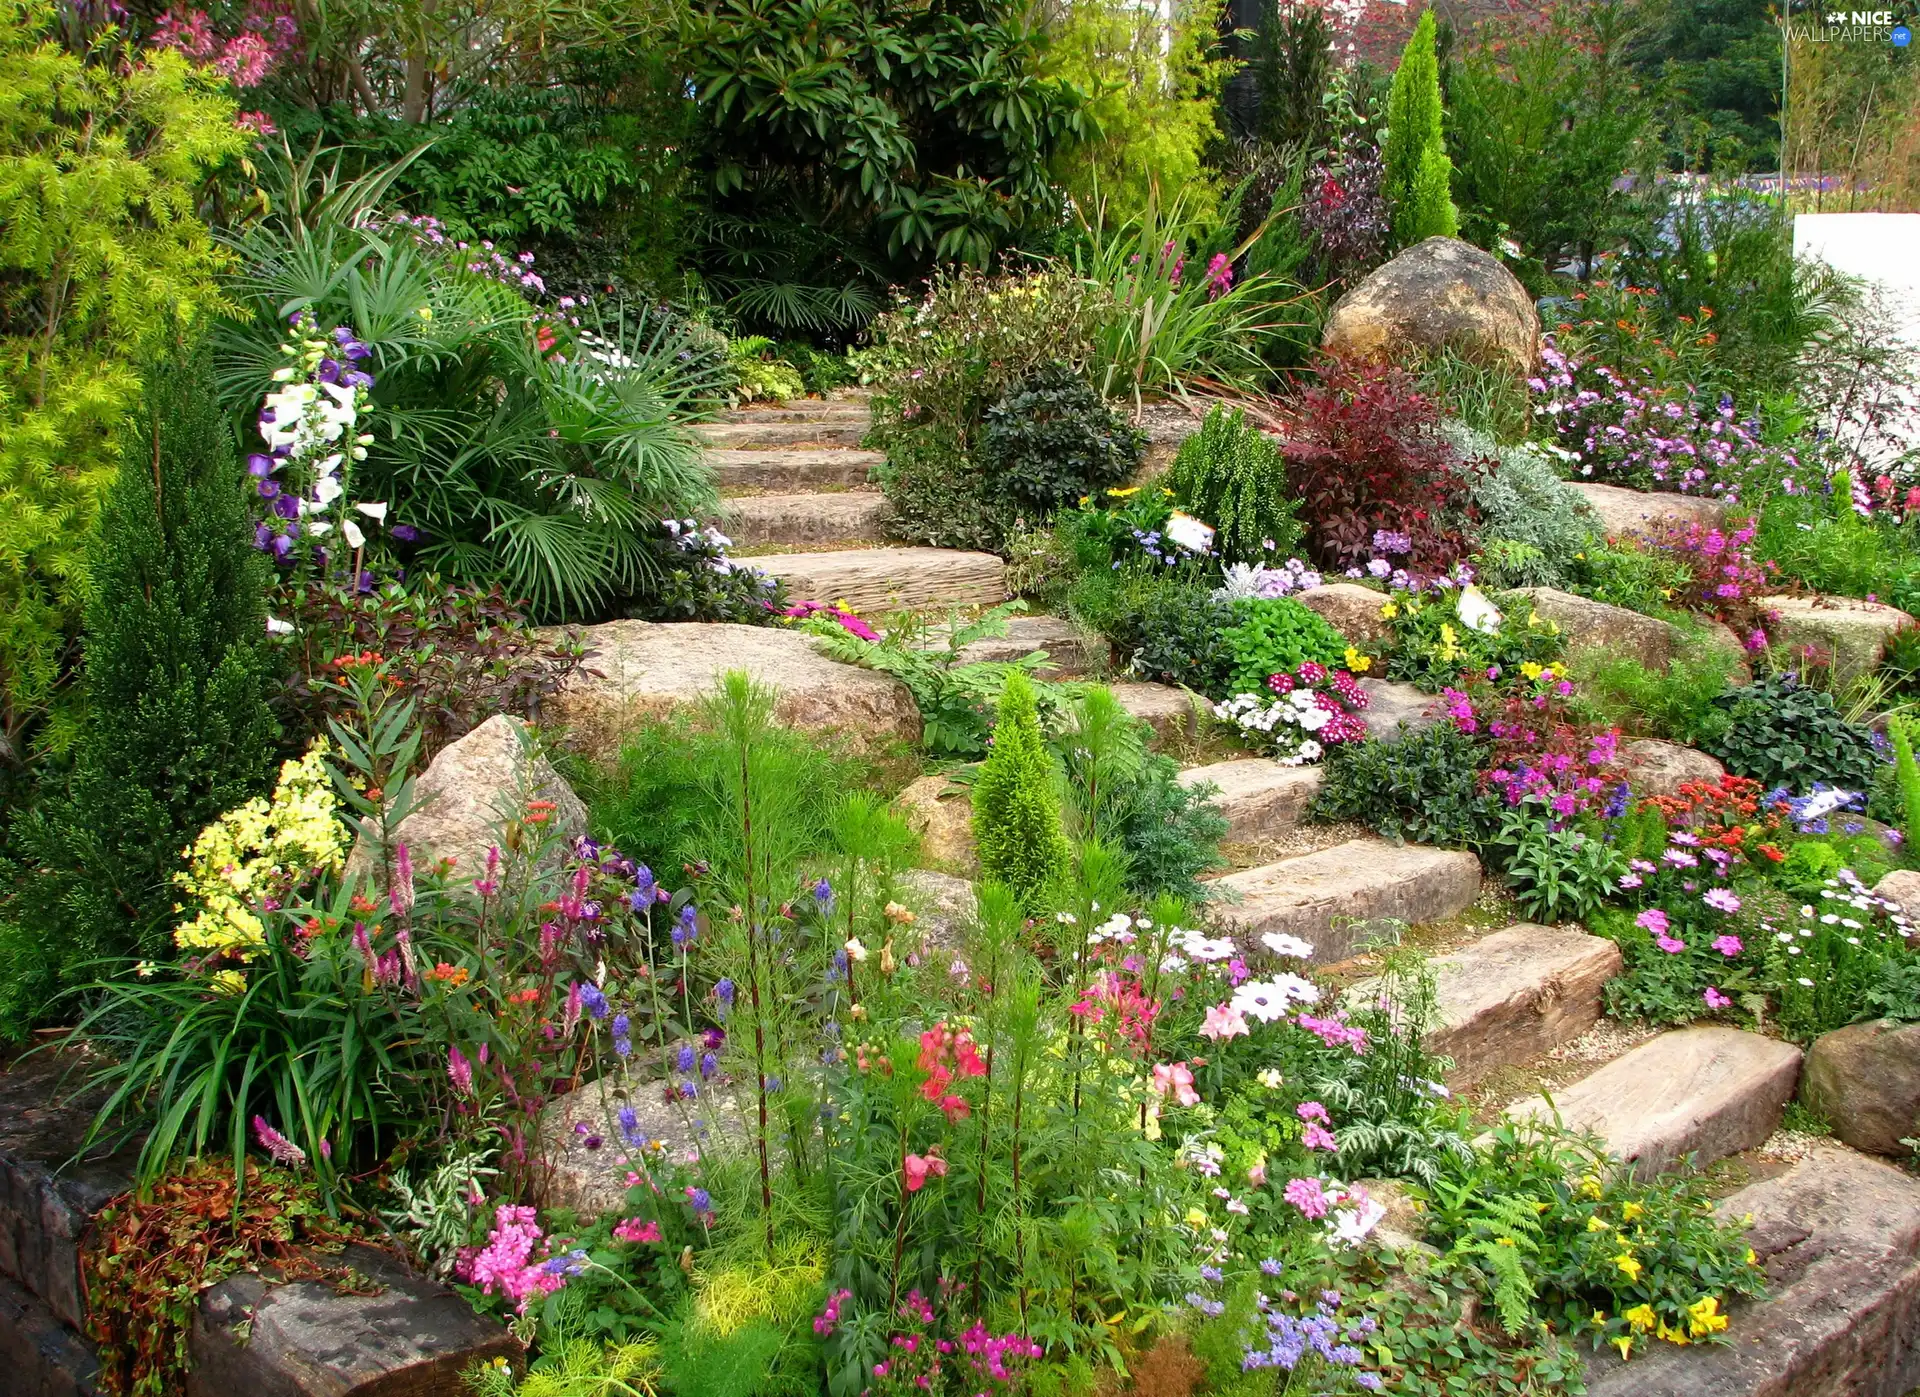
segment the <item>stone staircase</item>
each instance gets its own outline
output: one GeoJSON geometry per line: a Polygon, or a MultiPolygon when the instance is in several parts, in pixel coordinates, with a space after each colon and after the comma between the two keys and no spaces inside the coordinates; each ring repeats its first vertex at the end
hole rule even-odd
{"type": "Polygon", "coordinates": [[[900,610],[994,605],[1006,598],[1004,562],[992,554],[935,548],[887,546],[889,507],[871,477],[885,459],[882,453],[859,449],[871,421],[865,400],[850,398],[757,405],[731,411],[701,430],[723,499],[715,521],[766,572],[783,580],[792,599],[840,603],[864,615],[900,610]]]}

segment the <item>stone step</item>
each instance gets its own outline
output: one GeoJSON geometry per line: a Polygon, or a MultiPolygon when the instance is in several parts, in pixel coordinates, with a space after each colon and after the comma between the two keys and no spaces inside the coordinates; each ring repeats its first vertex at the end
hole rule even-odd
{"type": "Polygon", "coordinates": [[[1244,950],[1259,952],[1258,935],[1281,932],[1313,943],[1316,965],[1346,960],[1373,931],[1369,923],[1390,919],[1412,924],[1441,921],[1469,907],[1480,892],[1481,868],[1470,853],[1364,838],[1220,877],[1212,885],[1225,896],[1207,905],[1211,922],[1251,936],[1244,950]]]}
{"type": "Polygon", "coordinates": [[[1575,489],[1585,498],[1605,534],[1611,537],[1659,532],[1667,524],[1698,524],[1708,528],[1718,527],[1725,521],[1725,505],[1715,499],[1664,492],[1645,492],[1604,484],[1572,482],[1575,489]]]}
{"type": "Polygon", "coordinates": [[[1914,625],[1914,618],[1904,611],[1881,603],[1843,597],[1778,595],[1759,598],[1755,604],[1761,611],[1775,613],[1768,628],[1777,652],[1797,657],[1806,646],[1830,655],[1836,681],[1843,684],[1879,668],[1884,645],[1893,634],[1914,625]]]}
{"type": "Polygon", "coordinates": [[[1206,708],[1205,701],[1181,688],[1161,684],[1128,682],[1112,684],[1108,686],[1122,707],[1135,718],[1147,723],[1153,731],[1152,747],[1161,748],[1197,733],[1200,720],[1198,710],[1206,708]]]}
{"type": "Polygon", "coordinates": [[[1920,1182],[1894,1167],[1824,1143],[1782,1175],[1751,1185],[1723,1199],[1717,1211],[1725,1222],[1753,1218],[1747,1239],[1768,1276],[1769,1294],[1762,1301],[1734,1306],[1724,1344],[1643,1343],[1624,1364],[1610,1346],[1588,1361],[1589,1397],[1897,1397],[1920,1387],[1920,1182]]]}
{"type": "Polygon", "coordinates": [[[883,453],[846,449],[786,450],[715,449],[707,452],[705,458],[715,473],[715,483],[722,489],[789,489],[823,485],[856,486],[867,483],[871,471],[885,461],[883,453]]]}
{"type": "Polygon", "coordinates": [[[775,422],[838,422],[852,420],[867,421],[870,417],[870,407],[864,399],[798,399],[781,402],[766,402],[746,405],[720,414],[718,420],[722,424],[775,422]]]}
{"type": "Polygon", "coordinates": [[[1428,962],[1434,974],[1438,1023],[1424,1038],[1429,1050],[1455,1060],[1447,1081],[1458,1089],[1472,1086],[1500,1067],[1524,1064],[1583,1034],[1601,1018],[1601,990],[1622,968],[1622,955],[1616,943],[1578,930],[1523,923],[1503,929],[1428,962]]]}
{"type": "Polygon", "coordinates": [[[562,727],[567,744],[595,761],[615,760],[626,733],[638,723],[697,709],[729,670],[742,670],[777,693],[775,716],[782,725],[808,731],[838,731],[860,746],[884,746],[896,741],[917,745],[921,735],[921,718],[910,691],[898,679],[821,655],[816,638],[795,628],[719,623],[659,623],[625,619],[578,629],[589,654],[587,665],[569,677],[543,708],[543,719],[562,727]]]}
{"type": "Polygon", "coordinates": [[[1323,771],[1317,766],[1287,766],[1268,758],[1242,758],[1182,769],[1177,778],[1184,787],[1210,783],[1218,789],[1211,801],[1230,824],[1225,840],[1246,843],[1282,835],[1298,827],[1323,781],[1323,771]]]}
{"type": "Polygon", "coordinates": [[[1050,616],[1015,616],[1008,618],[1006,635],[979,640],[961,649],[960,662],[964,663],[1017,660],[1037,650],[1046,651],[1050,668],[1041,672],[1048,679],[1080,678],[1098,670],[1105,661],[1105,644],[1096,637],[1090,637],[1067,620],[1050,616]]]}
{"type": "Polygon", "coordinates": [[[866,543],[884,540],[886,523],[893,513],[884,496],[868,489],[827,492],[766,494],[730,497],[723,501],[715,522],[737,545],[866,543]]]}
{"type": "Polygon", "coordinates": [[[1680,645],[1681,634],[1673,625],[1653,617],[1549,587],[1519,588],[1511,595],[1527,599],[1541,619],[1555,623],[1561,629],[1569,658],[1588,651],[1600,651],[1611,657],[1632,657],[1651,670],[1664,671],[1680,645]]]}
{"type": "Polygon", "coordinates": [[[859,446],[870,425],[863,414],[825,420],[729,421],[703,426],[698,430],[700,435],[710,447],[758,450],[804,447],[850,448],[859,446]]]}
{"type": "Polygon", "coordinates": [[[1721,763],[1704,753],[1677,743],[1656,739],[1640,739],[1623,744],[1620,750],[1621,765],[1626,769],[1632,794],[1644,798],[1676,795],[1682,785],[1697,782],[1716,784],[1726,773],[1721,763]]]}
{"type": "Polygon", "coordinates": [[[1006,599],[1005,562],[991,554],[925,547],[859,549],[767,556],[754,559],[754,566],[785,581],[791,599],[844,604],[860,614],[932,607],[994,605],[1006,599]]]}
{"type": "Polygon", "coordinates": [[[1507,1108],[1509,1117],[1552,1119],[1556,1112],[1567,1128],[1598,1132],[1610,1150],[1645,1180],[1674,1167],[1691,1153],[1700,1167],[1763,1142],[1776,1129],[1799,1080],[1802,1056],[1798,1047],[1741,1030],[1711,1025],[1662,1033],[1558,1093],[1550,1103],[1545,1097],[1530,1097],[1507,1108]]]}
{"type": "Polygon", "coordinates": [[[1368,707],[1360,713],[1371,738],[1384,742],[1396,742],[1403,735],[1421,731],[1445,720],[1446,702],[1438,696],[1424,693],[1409,683],[1368,678],[1359,680],[1361,689],[1368,695],[1368,707]]]}
{"type": "Polygon", "coordinates": [[[0,1371],[6,1374],[0,1386],[10,1397],[101,1397],[102,1390],[98,1383],[99,1363],[92,1347],[60,1321],[46,1304],[7,1278],[0,1275],[0,1371]]]}

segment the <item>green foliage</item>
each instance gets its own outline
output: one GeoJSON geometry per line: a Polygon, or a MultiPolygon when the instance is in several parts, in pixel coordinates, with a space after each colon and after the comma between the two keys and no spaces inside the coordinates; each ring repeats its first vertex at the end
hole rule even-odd
{"type": "Polygon", "coordinates": [[[1318,7],[1287,6],[1270,0],[1261,9],[1249,64],[1259,96],[1257,134],[1261,142],[1310,152],[1323,146],[1329,133],[1328,90],[1333,81],[1335,62],[1330,56],[1336,43],[1326,16],[1318,7]]]}
{"type": "Polygon", "coordinates": [[[1438,63],[1436,53],[1436,25],[1425,11],[1403,51],[1391,85],[1387,111],[1387,133],[1382,153],[1385,167],[1384,189],[1392,210],[1395,245],[1405,248],[1432,236],[1454,236],[1458,231],[1458,218],[1450,197],[1451,162],[1446,154],[1438,63]]]}
{"type": "Polygon", "coordinates": [[[1659,130],[1667,168],[1737,172],[1779,169],[1781,71],[1780,32],[1766,11],[1743,0],[1681,0],[1652,13],[1648,25],[1629,46],[1629,62],[1659,94],[1659,130]]]}
{"type": "Polygon", "coordinates": [[[1210,410],[1198,430],[1183,440],[1166,479],[1179,507],[1216,527],[1215,548],[1224,563],[1272,564],[1292,557],[1303,532],[1297,518],[1298,504],[1288,490],[1284,459],[1275,443],[1246,421],[1244,410],[1217,405],[1210,410]]]}
{"type": "Polygon", "coordinates": [[[372,350],[374,440],[354,477],[363,494],[390,503],[390,518],[423,534],[415,559],[453,582],[500,584],[542,620],[596,618],[658,586],[662,576],[653,547],[657,521],[701,512],[712,498],[711,477],[690,426],[719,390],[723,372],[705,343],[672,315],[647,307],[589,312],[572,353],[545,354],[536,338],[536,312],[516,288],[468,271],[464,258],[399,225],[368,227],[392,171],[368,180],[343,182],[337,157],[317,150],[296,162],[288,152],[268,169],[277,211],[249,228],[239,243],[248,271],[237,289],[245,314],[224,327],[218,362],[222,395],[236,415],[251,419],[278,366],[286,306],[308,307],[322,326],[349,325],[372,350]]]}
{"type": "Polygon", "coordinates": [[[1916,536],[1913,524],[1894,525],[1878,514],[1873,522],[1861,518],[1854,507],[1851,477],[1843,471],[1834,478],[1830,490],[1770,493],[1761,506],[1754,546],[1757,556],[1775,564],[1784,582],[1796,583],[1825,594],[1854,597],[1872,596],[1903,609],[1920,601],[1920,564],[1916,563],[1916,536]]]}
{"type": "Polygon", "coordinates": [[[1128,672],[1151,682],[1179,685],[1214,698],[1227,697],[1235,659],[1225,633],[1235,621],[1232,605],[1214,598],[1212,587],[1171,570],[1131,567],[1117,573],[1107,570],[1087,573],[1073,592],[1072,603],[1076,614],[1110,640],[1123,658],[1128,672]]]}
{"type": "MultiPolygon", "coordinates": [[[[936,11],[904,9],[877,15],[848,0],[798,8],[772,0],[726,0],[686,14],[681,51],[692,73],[706,127],[698,158],[709,172],[714,213],[727,221],[727,238],[711,240],[707,258],[739,308],[773,321],[765,288],[781,282],[828,293],[850,286],[864,291],[870,307],[880,286],[919,280],[938,262],[985,266],[1004,248],[1052,217],[1046,162],[1063,143],[1084,131],[1082,91],[1044,70],[1045,34],[1024,9],[996,0],[978,5],[965,21],[936,11]],[[782,256],[798,243],[786,233],[797,226],[845,248],[795,264],[782,256]]],[[[841,297],[842,309],[813,317],[843,326],[864,319],[855,300],[841,297]]],[[[777,322],[798,328],[807,318],[789,314],[777,322]]]]}
{"type": "Polygon", "coordinates": [[[1401,736],[1394,742],[1376,740],[1338,745],[1329,750],[1322,788],[1312,807],[1313,818],[1323,821],[1358,821],[1393,840],[1454,847],[1477,845],[1486,835],[1499,815],[1500,798],[1482,791],[1480,777],[1490,755],[1484,742],[1444,721],[1401,736]]]}
{"type": "Polygon", "coordinates": [[[1086,94],[1087,129],[1081,139],[1062,144],[1050,166],[1058,183],[1083,209],[1105,204],[1116,217],[1131,218],[1143,212],[1158,191],[1190,190],[1198,214],[1213,212],[1211,184],[1216,177],[1205,160],[1207,148],[1220,138],[1214,117],[1229,64],[1217,55],[1217,5],[1181,5],[1169,19],[1116,0],[1074,0],[1048,38],[1047,69],[1086,94]]]}
{"type": "Polygon", "coordinates": [[[1627,870],[1625,860],[1613,846],[1599,837],[1575,828],[1555,829],[1544,823],[1520,817],[1521,828],[1514,832],[1514,847],[1504,870],[1520,907],[1529,919],[1548,925],[1584,920],[1616,892],[1617,879],[1627,870]]]}
{"type": "Polygon", "coordinates": [[[1477,511],[1483,547],[1496,540],[1525,546],[1531,554],[1513,554],[1499,576],[1486,578],[1489,585],[1564,587],[1576,556],[1599,543],[1595,521],[1582,495],[1558,476],[1546,454],[1531,445],[1501,446],[1486,434],[1458,422],[1448,422],[1443,429],[1463,461],[1486,463],[1486,469],[1468,473],[1468,488],[1477,511]]]}
{"type": "Polygon", "coordinates": [[[1496,21],[1478,30],[1475,41],[1447,71],[1448,130],[1463,237],[1490,250],[1510,238],[1518,250],[1509,258],[1527,283],[1544,291],[1553,271],[1571,258],[1587,260],[1614,244],[1636,211],[1631,193],[1619,186],[1619,174],[1636,166],[1649,123],[1650,111],[1622,57],[1634,23],[1627,6],[1612,0],[1592,0],[1575,8],[1553,11],[1544,22],[1496,21]]]}
{"type": "MultiPolygon", "coordinates": [[[[147,52],[131,62],[106,38],[97,50],[73,51],[58,39],[61,10],[49,0],[15,0],[0,31],[0,254],[0,769],[25,763],[37,726],[58,700],[68,678],[85,595],[84,550],[102,494],[114,478],[119,423],[140,392],[139,365],[162,348],[175,320],[187,321],[221,306],[215,277],[225,264],[198,212],[213,172],[244,148],[224,79],[169,50],[147,52]]],[[[69,722],[45,737],[59,746],[72,736],[69,722]]]]}
{"type": "Polygon", "coordinates": [[[1628,733],[1697,745],[1725,726],[1725,712],[1715,702],[1728,692],[1738,656],[1721,638],[1705,631],[1690,635],[1663,671],[1650,669],[1630,655],[1613,655],[1597,648],[1584,652],[1573,662],[1579,705],[1601,726],[1618,727],[1628,733]]]}
{"type": "Polygon", "coordinates": [[[973,826],[983,876],[1005,884],[1030,912],[1038,912],[1043,896],[1067,874],[1070,851],[1062,828],[1054,762],[1040,735],[1033,688],[1023,673],[1009,673],[1001,691],[992,747],[975,780],[973,794],[973,826]]]}
{"type": "Polygon", "coordinates": [[[1102,488],[1122,484],[1139,466],[1147,437],[1110,408],[1076,371],[1057,363],[1045,366],[989,408],[979,431],[975,456],[977,465],[1013,508],[1041,518],[1102,488]]]}
{"type": "Polygon", "coordinates": [[[1395,593],[1381,611],[1394,625],[1394,640],[1386,676],[1411,683],[1432,694],[1456,683],[1464,670],[1481,673],[1494,665],[1511,674],[1527,663],[1545,664],[1556,661],[1566,646],[1557,624],[1539,616],[1536,609],[1521,596],[1494,597],[1500,612],[1498,624],[1486,629],[1466,625],[1459,614],[1464,589],[1447,589],[1431,594],[1395,593]]]}
{"type": "Polygon", "coordinates": [[[49,920],[43,977],[63,978],[72,965],[95,956],[165,956],[176,897],[170,878],[181,865],[179,850],[204,824],[265,787],[277,732],[266,700],[273,667],[266,650],[263,555],[254,548],[242,473],[212,392],[210,365],[204,350],[183,349],[154,362],[146,372],[147,388],[122,436],[120,473],[105,500],[87,561],[92,588],[87,610],[86,675],[90,702],[68,793],[39,812],[25,834],[39,870],[32,896],[49,920]]]}
{"type": "Polygon", "coordinates": [[[727,348],[727,362],[735,380],[733,393],[741,402],[778,401],[802,397],[806,390],[803,376],[795,366],[779,357],[773,341],[763,336],[740,336],[729,340],[727,348]]]}
{"type": "Polygon", "coordinates": [[[1902,716],[1891,719],[1888,730],[1895,754],[1894,772],[1900,811],[1900,831],[1908,849],[1920,849],[1920,816],[1920,763],[1916,763],[1914,748],[1915,725],[1912,719],[1902,716]]]}
{"type": "Polygon", "coordinates": [[[1881,763],[1870,730],[1845,719],[1828,692],[1806,686],[1789,674],[1770,676],[1722,695],[1713,702],[1725,719],[1725,729],[1707,736],[1703,749],[1723,762],[1732,774],[1750,777],[1770,788],[1782,787],[1803,794],[1816,780],[1856,792],[1869,789],[1881,763]]]}
{"type": "Polygon", "coordinates": [[[1233,656],[1233,671],[1228,680],[1229,692],[1265,694],[1268,676],[1294,670],[1304,661],[1313,661],[1329,667],[1341,666],[1347,646],[1345,638],[1317,613],[1292,598],[1249,598],[1233,603],[1234,624],[1221,633],[1233,656]]]}

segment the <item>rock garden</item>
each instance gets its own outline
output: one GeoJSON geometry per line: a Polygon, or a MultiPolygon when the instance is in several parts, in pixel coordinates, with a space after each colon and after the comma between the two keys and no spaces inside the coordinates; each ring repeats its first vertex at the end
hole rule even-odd
{"type": "Polygon", "coordinates": [[[0,50],[0,936],[0,1391],[44,1397],[1305,1397],[1309,1394],[1901,1397],[1920,1382],[1920,363],[1871,287],[1792,254],[1792,205],[1737,179],[1760,139],[1688,85],[1686,49],[1597,5],[1457,26],[1351,4],[1159,11],[1077,0],[1044,19],[996,2],[946,9],[782,4],[325,12],[266,1],[157,15],[21,0],[0,50]]]}

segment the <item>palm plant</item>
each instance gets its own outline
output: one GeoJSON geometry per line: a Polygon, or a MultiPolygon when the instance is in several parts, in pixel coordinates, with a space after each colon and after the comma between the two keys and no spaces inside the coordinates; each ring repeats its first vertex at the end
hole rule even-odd
{"type": "Polygon", "coordinates": [[[372,352],[374,444],[356,474],[359,494],[390,503],[391,519],[423,534],[418,560],[452,580],[501,585],[545,619],[582,619],[649,590],[660,574],[649,544],[661,518],[697,513],[712,503],[712,480],[690,427],[719,395],[725,367],[678,319],[656,309],[588,308],[576,318],[543,312],[512,286],[377,211],[394,170],[349,182],[315,153],[296,161],[289,151],[272,181],[282,189],[277,212],[234,239],[246,269],[234,291],[244,313],[222,326],[218,372],[223,401],[244,420],[271,386],[286,318],[307,308],[326,326],[349,325],[372,352]]]}

